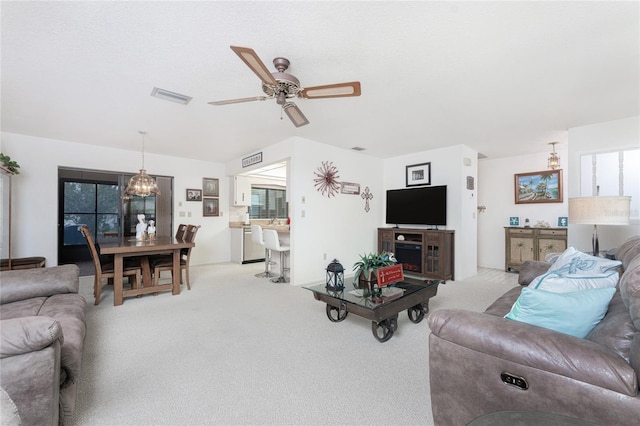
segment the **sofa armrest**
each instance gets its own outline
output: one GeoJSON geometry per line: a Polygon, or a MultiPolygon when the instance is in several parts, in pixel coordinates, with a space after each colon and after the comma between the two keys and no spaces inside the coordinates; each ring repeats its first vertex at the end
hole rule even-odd
{"type": "Polygon", "coordinates": [[[551,330],[503,318],[481,313],[452,309],[437,310],[429,315],[428,322],[433,334],[440,338],[481,353],[530,367],[560,375],[631,396],[638,395],[637,379],[634,369],[624,359],[595,343],[551,330]]]}
{"type": "Polygon", "coordinates": [[[41,350],[51,345],[58,339],[63,344],[63,335],[60,323],[56,320],[49,317],[40,317],[33,316],[9,319],[0,321],[0,359],[24,354],[41,350]]]}
{"type": "Polygon", "coordinates": [[[58,424],[60,416],[61,356],[62,330],[58,321],[49,317],[25,317],[0,320],[0,380],[2,387],[15,405],[23,425],[53,425],[58,424]]]}
{"type": "Polygon", "coordinates": [[[78,293],[79,289],[79,268],[75,265],[64,265],[54,267],[7,271],[3,271],[0,275],[0,304],[2,304],[39,297],[48,297],[55,294],[68,293],[78,293]]]}

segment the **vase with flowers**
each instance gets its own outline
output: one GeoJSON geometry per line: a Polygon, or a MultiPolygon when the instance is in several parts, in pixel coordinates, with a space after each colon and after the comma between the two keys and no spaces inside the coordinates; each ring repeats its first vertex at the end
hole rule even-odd
{"type": "Polygon", "coordinates": [[[379,254],[372,253],[360,255],[360,260],[353,265],[353,269],[355,273],[353,284],[356,289],[362,289],[365,296],[374,295],[377,289],[377,282],[376,273],[377,269],[393,265],[398,262],[397,261],[393,253],[387,252],[383,252],[379,254]]]}

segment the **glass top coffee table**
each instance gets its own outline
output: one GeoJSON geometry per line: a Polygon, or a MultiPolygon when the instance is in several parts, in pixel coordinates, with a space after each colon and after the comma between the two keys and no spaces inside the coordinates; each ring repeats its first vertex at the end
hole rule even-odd
{"type": "Polygon", "coordinates": [[[404,277],[403,281],[382,288],[382,294],[378,297],[364,296],[361,290],[346,287],[342,290],[338,291],[329,288],[324,284],[316,285],[303,288],[312,291],[316,300],[326,303],[326,314],[330,321],[335,322],[343,321],[349,313],[368,319],[372,321],[372,332],[377,341],[384,342],[389,340],[397,329],[397,321],[399,312],[406,310],[409,318],[413,323],[419,323],[429,311],[428,303],[430,298],[436,295],[440,280],[424,280],[404,277]]]}

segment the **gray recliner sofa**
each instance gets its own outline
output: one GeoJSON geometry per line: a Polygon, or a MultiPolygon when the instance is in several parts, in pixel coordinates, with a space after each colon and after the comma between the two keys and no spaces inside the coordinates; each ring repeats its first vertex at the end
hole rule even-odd
{"type": "MultiPolygon", "coordinates": [[[[638,387],[640,374],[640,237],[631,237],[618,250],[615,257],[622,262],[623,272],[618,280],[617,289],[602,320],[584,339],[545,328],[504,318],[520,295],[522,287],[512,289],[499,298],[483,313],[451,309],[433,311],[428,320],[431,331],[429,342],[429,363],[432,411],[436,425],[463,425],[487,413],[514,410],[537,411],[556,414],[603,425],[640,425],[640,396],[638,387]],[[504,372],[514,378],[505,380],[504,372]],[[511,384],[509,380],[522,380],[511,384]]],[[[519,283],[527,286],[533,277],[545,272],[551,265],[538,262],[532,262],[521,267],[519,283]]]]}
{"type": "Polygon", "coordinates": [[[77,381],[80,372],[84,340],[86,332],[85,317],[87,306],[85,299],[79,293],[79,269],[74,264],[54,267],[2,272],[0,278],[0,395],[2,406],[0,424],[53,425],[69,423],[75,407],[77,381]]]}

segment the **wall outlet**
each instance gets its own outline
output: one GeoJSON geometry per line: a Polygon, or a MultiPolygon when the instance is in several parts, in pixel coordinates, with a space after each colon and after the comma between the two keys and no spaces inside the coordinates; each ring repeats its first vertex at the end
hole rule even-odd
{"type": "Polygon", "coordinates": [[[301,217],[304,218],[305,216],[305,210],[302,210],[301,213],[301,217]]]}
{"type": "Polygon", "coordinates": [[[193,214],[189,211],[187,214],[187,217],[191,217],[192,215],[193,214]]]}
{"type": "Polygon", "coordinates": [[[327,259],[327,255],[325,252],[323,255],[323,260],[326,260],[327,259]]]}
{"type": "Polygon", "coordinates": [[[179,217],[185,217],[185,213],[184,211],[180,211],[179,213],[179,217]]]}

